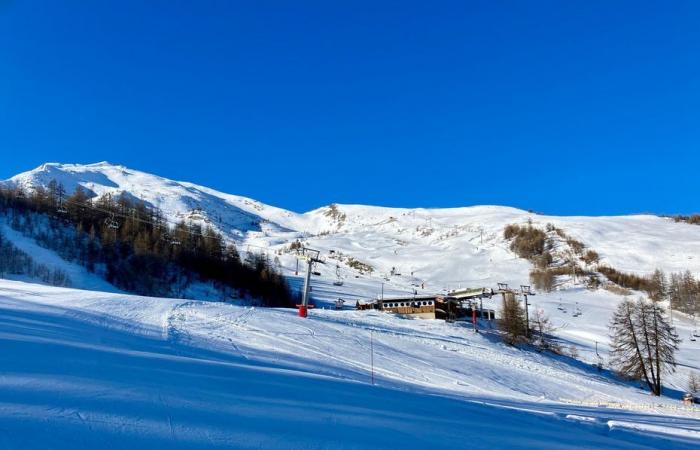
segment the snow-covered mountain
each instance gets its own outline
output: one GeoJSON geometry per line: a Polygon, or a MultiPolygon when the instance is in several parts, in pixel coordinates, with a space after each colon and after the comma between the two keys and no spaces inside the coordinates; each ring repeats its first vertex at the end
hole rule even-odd
{"type": "MultiPolygon", "coordinates": [[[[468,324],[403,319],[375,311],[331,311],[317,308],[307,320],[296,317],[294,311],[244,307],[223,303],[137,297],[115,291],[80,266],[71,265],[0,222],[7,238],[36,260],[65,269],[82,291],[0,280],[0,309],[8,320],[0,321],[0,334],[6,349],[0,388],[12,394],[0,403],[0,417],[18,431],[25,449],[50,445],[39,431],[49,424],[52,438],[67,446],[81,435],[79,444],[97,446],[105,439],[135,448],[163,444],[205,448],[272,445],[291,448],[332,447],[454,448],[468,440],[473,447],[543,448],[555,441],[561,446],[633,448],[694,446],[700,433],[696,412],[676,409],[690,371],[700,371],[700,344],[688,338],[696,327],[692,317],[678,315],[673,319],[681,337],[678,372],[664,382],[670,397],[652,400],[647,393],[590,366],[607,358],[610,315],[622,297],[605,289],[587,290],[581,281],[562,275],[555,290],[530,297],[531,311],[541,310],[551,319],[556,337],[575,359],[523,351],[505,346],[488,327],[476,335],[468,324]],[[427,420],[435,438],[427,439],[421,424],[427,420]],[[619,405],[622,409],[595,408],[597,402],[619,405]],[[306,431],[294,441],[287,437],[301,426],[306,431]],[[373,370],[379,387],[367,386],[373,370]],[[68,356],[74,364],[60,364],[68,356]]],[[[125,193],[165,210],[167,217],[209,223],[235,242],[242,252],[267,252],[294,284],[299,283],[296,258],[288,246],[297,239],[320,251],[326,263],[317,265],[311,292],[319,307],[338,298],[353,300],[418,291],[428,293],[459,286],[494,287],[496,283],[527,284],[532,264],[514,255],[502,233],[508,224],[554,225],[600,254],[602,261],[622,271],[645,274],[655,270],[700,272],[700,227],[649,215],[610,217],[554,217],[496,205],[445,209],[404,209],[354,205],[332,205],[301,214],[185,182],[178,182],[107,163],[84,165],[46,164],[2,183],[27,188],[59,181],[70,192],[80,185],[96,195],[125,193]]],[[[484,300],[485,306],[498,310],[498,298],[484,300]]]]}
{"type": "MultiPolygon", "coordinates": [[[[551,223],[599,254],[602,262],[624,272],[648,275],[658,267],[667,272],[689,271],[700,274],[700,227],[650,215],[603,217],[566,217],[541,215],[509,207],[481,206],[441,209],[408,209],[353,205],[331,205],[304,213],[298,213],[267,205],[249,198],[224,193],[190,183],[176,181],[105,162],[85,165],[48,163],[2,182],[8,185],[25,187],[46,186],[52,179],[62,183],[70,194],[78,185],[97,195],[125,193],[160,208],[173,220],[185,219],[212,225],[237,244],[242,254],[266,252],[295,285],[299,284],[298,260],[288,246],[296,240],[319,250],[326,263],[315,268],[321,275],[313,279],[313,298],[322,305],[340,298],[351,300],[372,298],[381,294],[434,293],[457,287],[494,287],[501,281],[516,287],[528,283],[532,263],[518,257],[511,251],[502,233],[507,225],[531,223],[543,229],[551,223]],[[344,282],[341,287],[331,283],[339,279],[344,282]]],[[[607,323],[611,312],[621,297],[605,290],[587,291],[583,280],[563,275],[553,293],[537,295],[534,308],[543,308],[560,326],[559,334],[587,342],[588,357],[594,359],[591,343],[607,341],[607,323]],[[576,303],[587,306],[597,319],[586,323],[585,331],[572,326],[570,314],[576,303]],[[560,308],[562,303],[571,303],[570,309],[560,308]]]]}
{"type": "Polygon", "coordinates": [[[531,222],[542,227],[550,222],[601,255],[601,261],[623,271],[644,274],[660,268],[668,272],[687,270],[700,273],[700,227],[650,215],[606,217],[561,217],[540,215],[513,208],[497,206],[479,206],[443,209],[407,209],[352,205],[332,205],[301,214],[261,203],[252,199],[225,193],[191,183],[176,181],[105,162],[85,165],[49,163],[6,180],[4,184],[28,188],[47,185],[52,179],[62,183],[69,194],[81,186],[95,195],[126,193],[161,209],[172,221],[184,219],[209,224],[239,244],[246,251],[278,251],[299,237],[327,254],[341,252],[371,266],[376,276],[392,272],[415,276],[404,281],[428,283],[433,288],[459,284],[492,284],[497,281],[525,282],[530,264],[515,257],[503,238],[503,229],[507,224],[531,222]]]}
{"type": "Polygon", "coordinates": [[[248,198],[224,193],[190,183],[174,181],[107,162],[84,165],[47,163],[33,170],[19,174],[5,181],[5,185],[29,188],[36,186],[47,186],[52,179],[62,184],[70,195],[80,185],[90,194],[100,196],[108,194],[117,195],[124,193],[159,208],[172,220],[193,220],[211,224],[234,238],[239,238],[247,231],[283,230],[294,224],[297,215],[287,211],[269,206],[248,198]]]}

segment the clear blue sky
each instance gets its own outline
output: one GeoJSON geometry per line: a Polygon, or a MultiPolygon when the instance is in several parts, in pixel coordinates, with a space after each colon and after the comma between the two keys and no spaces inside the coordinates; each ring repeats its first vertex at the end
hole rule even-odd
{"type": "Polygon", "coordinates": [[[331,202],[405,206],[444,207],[477,204],[503,204],[554,214],[604,214],[637,212],[686,213],[700,210],[700,2],[551,1],[415,2],[124,1],[106,2],[0,0],[0,179],[49,161],[86,163],[106,160],[176,179],[187,180],[302,212],[331,202]]]}

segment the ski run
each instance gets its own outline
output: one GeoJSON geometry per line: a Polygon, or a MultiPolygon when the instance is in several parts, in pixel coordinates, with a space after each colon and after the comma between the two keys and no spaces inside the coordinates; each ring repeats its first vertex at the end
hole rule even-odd
{"type": "MultiPolygon", "coordinates": [[[[592,217],[550,217],[506,207],[489,206],[449,209],[401,209],[335,204],[302,215],[185,182],[178,182],[107,163],[87,165],[47,164],[4,183],[27,188],[57,179],[71,192],[78,185],[97,195],[127,193],[165,211],[170,217],[212,224],[245,254],[268,253],[295,289],[300,289],[304,270],[288,247],[297,240],[320,251],[325,263],[316,265],[311,283],[314,307],[307,318],[298,317],[296,310],[253,307],[241,300],[205,301],[199,286],[180,299],[141,297],[123,293],[80,266],[65,261],[1,221],[0,230],[14,245],[44,264],[66,271],[73,288],[49,287],[21,277],[0,280],[0,448],[394,448],[696,448],[700,442],[700,411],[679,402],[690,371],[700,371],[700,344],[688,338],[698,329],[692,317],[675,313],[673,320],[681,339],[677,372],[664,380],[665,396],[653,397],[637,383],[622,381],[595,365],[608,357],[610,316],[623,297],[603,289],[590,290],[574,277],[564,277],[555,290],[531,297],[531,311],[543,311],[552,321],[556,338],[577,356],[557,355],[504,345],[489,321],[481,320],[476,334],[470,322],[409,319],[375,310],[354,310],[355,303],[386,297],[438,293],[461,287],[495,287],[498,283],[527,284],[531,264],[510,251],[502,231],[508,224],[554,225],[598,252],[603,261],[620,270],[645,276],[655,270],[700,272],[700,227],[654,216],[592,217]],[[345,299],[345,309],[335,310],[335,300],[345,299]]],[[[484,300],[486,307],[498,311],[501,297],[484,300]]]]}

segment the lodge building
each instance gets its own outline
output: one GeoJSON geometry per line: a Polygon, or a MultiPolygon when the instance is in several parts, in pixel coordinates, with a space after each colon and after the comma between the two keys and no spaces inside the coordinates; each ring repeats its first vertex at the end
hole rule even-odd
{"type": "Polygon", "coordinates": [[[427,319],[441,319],[450,321],[464,319],[470,319],[474,316],[490,320],[495,319],[495,311],[491,309],[484,309],[481,300],[485,298],[489,298],[494,294],[491,289],[462,289],[449,292],[445,295],[413,295],[372,300],[365,303],[357,302],[356,309],[362,310],[373,309],[395,314],[403,317],[427,319]]]}

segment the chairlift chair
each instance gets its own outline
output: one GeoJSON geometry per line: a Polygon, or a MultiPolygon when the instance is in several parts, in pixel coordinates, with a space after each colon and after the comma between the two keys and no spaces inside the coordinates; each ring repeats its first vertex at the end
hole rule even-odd
{"type": "Polygon", "coordinates": [[[110,218],[106,219],[105,224],[106,222],[107,227],[115,230],[119,228],[119,223],[115,220],[114,215],[113,213],[110,218]]]}

